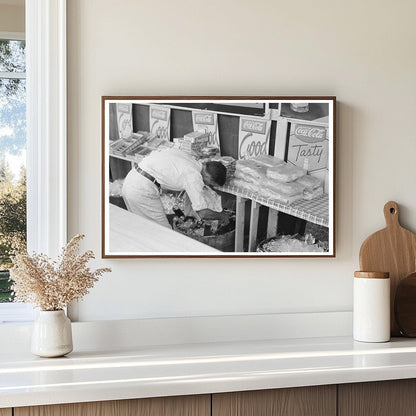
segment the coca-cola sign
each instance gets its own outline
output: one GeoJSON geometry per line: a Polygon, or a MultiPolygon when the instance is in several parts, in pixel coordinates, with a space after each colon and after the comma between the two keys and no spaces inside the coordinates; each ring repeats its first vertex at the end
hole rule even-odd
{"type": "Polygon", "coordinates": [[[205,125],[214,125],[215,123],[214,114],[212,113],[194,113],[194,121],[196,124],[205,125]]]}
{"type": "Polygon", "coordinates": [[[248,119],[242,119],[241,122],[241,130],[247,132],[263,134],[267,131],[266,130],[267,122],[262,120],[248,119]]]}
{"type": "Polygon", "coordinates": [[[119,112],[126,113],[130,113],[131,111],[131,105],[122,103],[118,103],[117,106],[118,113],[119,112]]]}
{"type": "Polygon", "coordinates": [[[307,125],[301,124],[297,124],[294,129],[294,133],[297,138],[307,143],[313,143],[322,142],[326,137],[326,133],[327,129],[324,127],[307,125]]]}
{"type": "Polygon", "coordinates": [[[151,111],[151,116],[154,120],[155,119],[166,121],[168,117],[168,111],[163,109],[156,108],[152,108],[151,111]]]}
{"type": "Polygon", "coordinates": [[[117,106],[117,119],[118,125],[119,137],[123,139],[130,137],[133,131],[132,110],[132,104],[118,103],[117,106]]]}
{"type": "Polygon", "coordinates": [[[208,112],[193,111],[193,131],[202,131],[208,133],[209,138],[208,143],[210,146],[214,146],[220,149],[220,145],[219,141],[217,115],[216,113],[208,112]]]}
{"type": "Polygon", "coordinates": [[[326,127],[300,124],[296,125],[292,124],[289,138],[287,156],[287,160],[296,165],[305,169],[310,172],[313,172],[328,168],[328,144],[327,131],[326,127]]]}
{"type": "Polygon", "coordinates": [[[170,139],[170,108],[166,108],[161,106],[150,106],[150,118],[149,116],[150,132],[151,132],[157,135],[157,137],[162,138],[168,140],[170,139]]]}
{"type": "Polygon", "coordinates": [[[238,155],[240,159],[246,159],[258,156],[263,154],[267,154],[269,150],[270,126],[270,120],[265,120],[242,118],[240,119],[239,138],[239,150],[238,155]]]}

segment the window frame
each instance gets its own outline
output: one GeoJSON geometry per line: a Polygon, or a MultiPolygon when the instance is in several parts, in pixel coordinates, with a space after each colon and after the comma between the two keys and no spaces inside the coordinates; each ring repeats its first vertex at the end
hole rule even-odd
{"type": "MultiPolygon", "coordinates": [[[[34,316],[34,312],[32,306],[27,304],[0,303],[0,324],[6,324],[18,322],[25,322],[29,320],[33,320],[34,316]]],[[[25,40],[25,32],[8,32],[0,31],[0,40],[25,40]]],[[[0,72],[0,79],[27,79],[27,73],[0,72]]],[[[26,99],[27,97],[27,91],[26,93],[26,99]]]]}
{"type": "MultiPolygon", "coordinates": [[[[26,108],[27,136],[27,239],[28,251],[42,252],[54,258],[67,241],[67,103],[66,45],[66,0],[25,0],[25,34],[17,33],[13,35],[26,37],[26,56],[27,104],[26,108]]],[[[35,314],[31,305],[8,303],[0,304],[0,323],[12,323],[33,320],[35,314]]],[[[5,34],[11,36],[12,32],[1,32],[5,34]]]]}

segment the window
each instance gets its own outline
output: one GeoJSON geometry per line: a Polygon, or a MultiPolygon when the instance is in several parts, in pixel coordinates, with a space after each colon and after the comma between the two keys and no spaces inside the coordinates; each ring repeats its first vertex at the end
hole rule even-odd
{"type": "MultiPolygon", "coordinates": [[[[8,73],[5,80],[20,79],[19,84],[26,86],[26,132],[27,152],[26,156],[27,180],[27,246],[29,251],[38,251],[55,257],[66,241],[66,33],[66,0],[43,1],[35,0],[25,0],[26,44],[27,84],[24,75],[24,70],[4,71],[8,73]]],[[[7,302],[0,304],[0,324],[21,321],[33,320],[34,312],[31,305],[7,302]]],[[[24,40],[23,34],[15,37],[0,32],[0,39],[24,40]]]]}
{"type": "Polygon", "coordinates": [[[26,245],[26,70],[25,41],[17,39],[0,39],[0,220],[0,303],[10,302],[12,298],[10,286],[8,269],[11,265],[10,254],[15,245],[26,245]]]}
{"type": "Polygon", "coordinates": [[[9,304],[12,300],[11,284],[8,269],[11,265],[10,260],[10,250],[17,244],[26,244],[26,88],[26,47],[23,34],[4,34],[0,39],[0,323],[7,322],[26,321],[32,318],[33,314],[30,305],[18,304],[9,304]]]}

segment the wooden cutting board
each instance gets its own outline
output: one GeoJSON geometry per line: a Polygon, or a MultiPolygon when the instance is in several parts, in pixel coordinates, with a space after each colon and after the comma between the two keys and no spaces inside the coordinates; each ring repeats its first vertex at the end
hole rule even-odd
{"type": "Polygon", "coordinates": [[[397,202],[391,201],[385,204],[384,209],[384,214],[386,222],[386,228],[376,232],[368,237],[362,244],[359,257],[361,271],[378,271],[390,273],[391,287],[391,336],[397,336],[401,334],[394,318],[394,301],[397,287],[400,280],[404,278],[416,270],[416,234],[402,227],[399,221],[399,208],[397,202]]]}
{"type": "Polygon", "coordinates": [[[416,337],[416,273],[413,273],[400,281],[396,290],[394,310],[395,308],[395,316],[396,322],[402,334],[408,337],[416,337]]]}

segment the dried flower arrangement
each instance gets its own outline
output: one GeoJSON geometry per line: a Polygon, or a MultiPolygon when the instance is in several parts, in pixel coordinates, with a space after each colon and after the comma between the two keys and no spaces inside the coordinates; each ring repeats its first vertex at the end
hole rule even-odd
{"type": "Polygon", "coordinates": [[[17,253],[12,260],[13,266],[10,272],[10,279],[14,282],[12,288],[15,294],[14,301],[19,302],[28,302],[37,305],[41,310],[50,311],[59,310],[69,305],[72,301],[80,299],[87,294],[102,274],[112,270],[108,268],[103,268],[92,271],[87,266],[87,262],[94,257],[93,251],[88,251],[83,254],[78,254],[80,242],[85,235],[76,235],[63,249],[57,261],[54,261],[44,254],[35,254],[29,255],[26,250],[17,253]]]}

